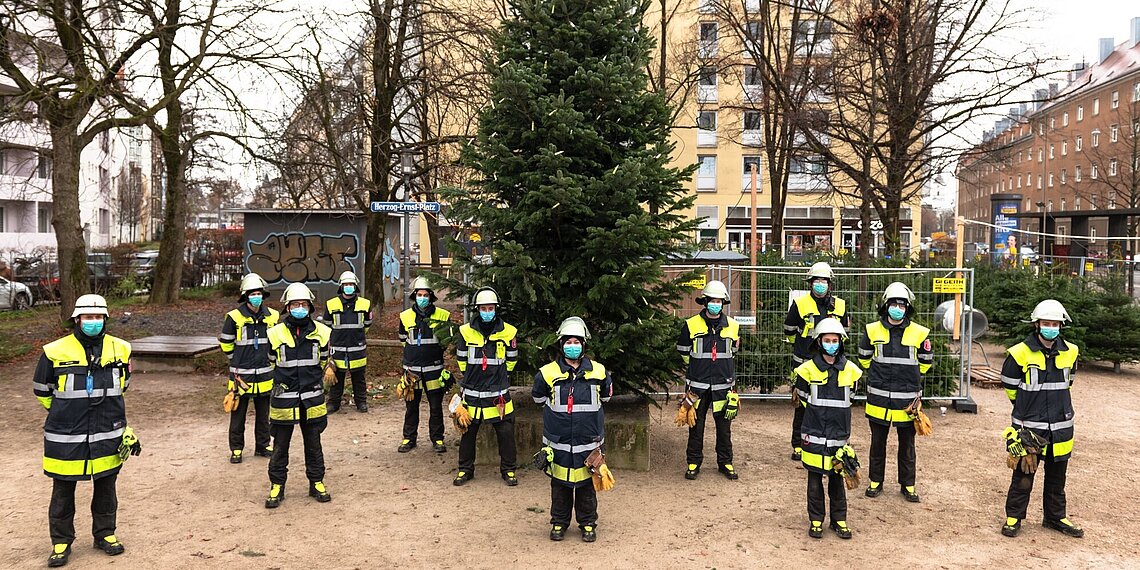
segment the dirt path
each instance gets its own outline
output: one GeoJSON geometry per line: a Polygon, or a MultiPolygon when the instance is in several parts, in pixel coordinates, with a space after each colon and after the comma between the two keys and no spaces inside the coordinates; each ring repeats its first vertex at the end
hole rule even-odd
{"type": "MultiPolygon", "coordinates": [[[[90,484],[80,484],[74,567],[178,570],[182,568],[373,568],[377,567],[508,568],[555,565],[561,568],[636,567],[696,568],[819,567],[865,568],[886,565],[924,568],[1005,567],[1079,568],[1140,567],[1140,546],[1126,528],[1140,517],[1140,488],[1131,453],[1140,448],[1140,401],[1135,398],[1140,369],[1118,376],[1104,370],[1083,369],[1073,390],[1077,414],[1077,442],[1068,482],[1069,514],[1088,531],[1085,540],[1071,539],[1040,527],[1040,476],[1022,536],[1012,540],[998,534],[1009,476],[999,439],[1011,407],[1000,390],[976,390],[980,414],[932,413],[936,435],[919,440],[919,505],[908,504],[892,489],[874,501],[850,492],[849,520],[856,538],[843,542],[829,532],[821,542],[806,537],[805,474],[786,458],[791,409],[787,404],[748,402],[733,427],[739,482],[728,482],[709,468],[695,483],[682,479],[685,432],[672,426],[672,409],[654,413],[651,473],[617,472],[618,488],[600,497],[599,542],[583,545],[574,533],[560,545],[548,542],[549,481],[542,474],[524,470],[520,487],[505,488],[494,469],[480,468],[477,479],[463,488],[452,487],[456,438],[448,428],[449,453],[439,456],[422,447],[406,455],[396,453],[403,406],[379,402],[368,415],[346,410],[332,417],[324,441],[332,503],[319,504],[307,497],[299,445],[285,502],[274,512],[261,506],[267,489],[266,458],[250,458],[241,465],[228,465],[221,383],[217,377],[155,374],[135,376],[127,411],[144,444],[144,455],[130,460],[119,479],[119,536],[128,547],[125,555],[111,559],[88,546],[90,484]]],[[[0,383],[10,398],[0,421],[5,443],[6,467],[0,474],[0,559],[6,567],[43,568],[50,548],[46,516],[52,483],[40,472],[42,410],[30,392],[31,363],[4,366],[0,383]]],[[[857,407],[854,444],[863,453],[870,433],[857,407]]],[[[889,448],[888,484],[895,465],[889,448]]],[[[711,428],[705,450],[712,452],[711,428]]]]}

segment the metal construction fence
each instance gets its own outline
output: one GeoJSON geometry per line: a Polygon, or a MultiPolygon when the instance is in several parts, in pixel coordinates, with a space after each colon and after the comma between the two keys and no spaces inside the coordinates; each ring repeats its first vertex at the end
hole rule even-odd
{"type": "MultiPolygon", "coordinates": [[[[965,400],[969,398],[970,341],[974,336],[975,322],[966,308],[973,305],[973,269],[921,268],[880,268],[834,267],[836,277],[832,285],[834,294],[845,301],[852,323],[844,350],[848,358],[856,359],[858,343],[866,324],[880,318],[877,312],[882,293],[889,283],[899,281],[907,284],[916,296],[914,321],[930,328],[930,338],[935,354],[934,365],[924,379],[924,398],[944,400],[965,400]],[[958,271],[965,280],[962,297],[961,336],[955,340],[948,324],[952,324],[954,293],[935,292],[935,278],[954,278],[958,271]],[[949,301],[949,306],[938,312],[936,323],[936,307],[949,301]]],[[[667,277],[676,277],[692,271],[704,272],[705,280],[693,280],[694,294],[683,302],[677,313],[682,318],[696,314],[702,307],[695,302],[706,280],[721,280],[728,288],[732,300],[725,308],[726,313],[741,322],[742,349],[735,355],[738,391],[743,398],[764,399],[790,398],[791,350],[783,330],[784,322],[792,301],[796,296],[809,294],[804,279],[808,267],[786,266],[677,265],[665,267],[667,277]],[[751,306],[753,296],[756,300],[757,310],[751,306]]],[[[865,399],[865,384],[861,384],[857,397],[865,399]]]]}

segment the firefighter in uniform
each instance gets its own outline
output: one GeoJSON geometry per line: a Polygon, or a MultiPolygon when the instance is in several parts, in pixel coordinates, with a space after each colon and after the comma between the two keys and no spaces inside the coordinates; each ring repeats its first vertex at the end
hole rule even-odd
{"type": "Polygon", "coordinates": [[[727,289],[721,281],[707,282],[697,302],[705,307],[701,312],[687,319],[682,325],[677,346],[688,366],[686,377],[687,390],[700,398],[695,405],[696,423],[689,430],[686,452],[687,466],[685,477],[691,480],[697,478],[703,461],[703,439],[707,413],[711,407],[716,431],[715,447],[719,472],[731,481],[739,478],[733,466],[733,452],[731,438],[731,422],[739,409],[739,399],[734,389],[736,375],[733,355],[740,349],[739,323],[721,312],[730,301],[727,289]]]}
{"type": "MultiPolygon", "coordinates": [[[[1071,388],[1076,369],[1078,348],[1061,337],[1061,327],[1072,320],[1063,305],[1056,300],[1048,299],[1039,303],[1029,317],[1036,329],[1024,341],[1008,349],[1001,375],[1004,389],[1013,404],[1012,430],[1029,430],[1047,442],[1036,459],[1044,464],[1044,487],[1043,494],[1044,526],[1078,538],[1083,537],[1083,530],[1067,519],[1065,486],[1068,461],[1074,444],[1074,412],[1071,396],[1071,388]]],[[[1006,521],[1002,528],[1002,535],[1016,537],[1026,516],[1035,473],[1025,473],[1020,469],[1014,469],[1006,500],[1006,521]]]]}
{"type": "Polygon", "coordinates": [[[562,322],[558,330],[559,357],[543,366],[535,376],[532,398],[543,407],[543,445],[539,458],[551,480],[551,523],[550,540],[562,541],[574,510],[584,542],[596,541],[597,496],[586,460],[589,455],[604,444],[604,413],[601,405],[612,397],[612,381],[604,365],[583,356],[584,348],[590,334],[583,320],[577,317],[569,317],[562,322]]]}
{"type": "Polygon", "coordinates": [[[44,426],[43,472],[54,480],[49,512],[49,531],[54,546],[47,565],[57,567],[67,564],[75,536],[74,520],[76,481],[93,480],[93,495],[91,505],[94,546],[110,555],[122,554],[124,546],[115,536],[117,507],[116,480],[122,464],[130,454],[139,455],[142,447],[127,424],[123,394],[129,386],[131,344],[108,334],[105,326],[109,315],[105,299],[99,295],[88,294],[78,297],[72,315],[74,332],[44,346],[33,379],[33,392],[48,413],[44,426]]]}
{"type": "Polygon", "coordinates": [[[933,354],[928,329],[910,320],[915,313],[913,293],[904,283],[894,282],[885,289],[878,311],[880,319],[866,325],[866,334],[861,337],[858,348],[859,362],[868,373],[865,412],[870,425],[871,441],[869,457],[869,486],[865,492],[869,498],[881,495],[885,475],[886,445],[891,426],[895,426],[898,437],[898,481],[901,493],[907,501],[916,503],[921,501],[915,489],[916,461],[914,419],[905,409],[922,395],[923,377],[933,365],[933,354]]]}
{"type": "Polygon", "coordinates": [[[509,487],[518,485],[516,470],[517,454],[513,412],[514,407],[509,391],[510,381],[508,373],[514,370],[518,359],[517,328],[503,321],[498,311],[500,303],[498,295],[493,288],[485,287],[476,291],[474,301],[478,314],[461,326],[456,348],[457,364],[463,378],[459,379],[462,404],[471,418],[471,423],[461,439],[459,453],[458,472],[452,483],[459,487],[474,478],[475,446],[479,426],[486,423],[495,429],[501,462],[500,474],[509,487]]]}
{"type": "Polygon", "coordinates": [[[312,319],[314,294],[302,283],[292,283],[285,289],[282,300],[287,314],[282,321],[268,331],[271,348],[270,361],[275,364],[274,383],[271,398],[270,418],[275,446],[268,468],[271,489],[265,504],[265,508],[277,508],[284,498],[288,470],[290,442],[295,426],[299,425],[303,441],[306,475],[309,482],[309,494],[320,503],[332,500],[323,481],[325,472],[321,435],[327,425],[323,372],[328,362],[331,331],[327,326],[312,319]]]}
{"type": "Polygon", "coordinates": [[[267,330],[278,323],[279,315],[278,311],[263,305],[268,284],[257,273],[249,273],[241,279],[239,305],[225,315],[218,339],[222,352],[229,358],[229,373],[228,390],[238,394],[237,407],[230,413],[229,442],[231,463],[241,463],[244,445],[245,423],[249,403],[252,398],[255,412],[254,434],[255,438],[254,455],[268,457],[272,454],[269,424],[269,395],[273,385],[273,368],[269,363],[270,348],[267,336],[267,330]]]}
{"type": "MultiPolygon", "coordinates": [[[[850,317],[846,312],[845,301],[833,295],[832,286],[834,272],[827,262],[817,262],[811,266],[805,278],[810,290],[810,294],[797,297],[790,307],[785,319],[784,330],[788,343],[793,344],[792,361],[793,369],[812,358],[811,349],[813,342],[813,328],[824,318],[833,317],[839,320],[846,330],[851,327],[850,317]]],[[[804,415],[803,402],[797,398],[792,402],[795,404],[791,434],[792,461],[800,461],[800,428],[804,415]]]]}
{"type": "Polygon", "coordinates": [[[336,381],[329,389],[327,408],[328,413],[336,413],[341,405],[347,376],[351,377],[354,401],[358,411],[364,413],[368,411],[368,397],[365,376],[367,365],[367,350],[365,336],[372,321],[372,312],[369,300],[359,296],[358,277],[351,271],[344,271],[338,279],[338,295],[327,301],[325,310],[319,319],[332,330],[329,346],[329,356],[333,363],[336,381]]]}
{"type": "Polygon", "coordinates": [[[834,470],[833,461],[840,450],[850,451],[848,444],[851,430],[851,396],[862,373],[858,367],[844,357],[843,344],[848,337],[840,321],[834,318],[824,318],[813,327],[812,358],[798,366],[794,372],[795,386],[807,395],[803,397],[804,417],[801,426],[801,461],[808,474],[807,507],[810,522],[809,537],[822,538],[825,509],[824,475],[828,476],[827,497],[830,501],[830,527],[840,538],[851,539],[851,531],[846,522],[847,508],[846,490],[842,475],[834,470]]]}
{"type": "Polygon", "coordinates": [[[452,387],[450,373],[444,369],[443,346],[436,332],[448,326],[451,313],[434,305],[437,298],[427,278],[418,276],[413,282],[411,295],[413,306],[400,313],[400,327],[398,336],[403,346],[403,358],[402,365],[407,380],[414,382],[414,400],[407,401],[401,442],[398,447],[398,452],[404,453],[412,450],[417,444],[421,400],[426,390],[429,412],[429,434],[433,450],[438,453],[445,453],[444,436],[443,401],[445,393],[452,387]]]}

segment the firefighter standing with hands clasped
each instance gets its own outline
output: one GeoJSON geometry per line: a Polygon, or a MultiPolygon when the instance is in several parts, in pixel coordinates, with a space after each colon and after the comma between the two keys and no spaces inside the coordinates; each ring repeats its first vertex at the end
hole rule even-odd
{"type": "Polygon", "coordinates": [[[803,393],[804,417],[801,426],[801,461],[808,473],[807,506],[810,521],[809,534],[812,538],[822,538],[825,511],[824,476],[828,477],[827,496],[830,500],[830,527],[840,538],[849,539],[852,535],[847,523],[847,502],[845,485],[853,487],[858,481],[858,463],[854,451],[849,444],[851,419],[851,396],[862,373],[857,366],[844,356],[843,345],[847,337],[844,327],[836,318],[825,318],[813,327],[813,357],[794,370],[795,388],[803,393]]]}
{"type": "Polygon", "coordinates": [[[320,321],[332,329],[329,344],[329,355],[334,371],[335,381],[328,390],[327,413],[336,413],[340,408],[347,376],[351,378],[354,402],[359,413],[368,412],[368,396],[365,376],[367,365],[366,333],[372,321],[371,301],[360,296],[357,276],[352,271],[345,271],[339,277],[338,295],[328,300],[320,321]]]}
{"type": "Polygon", "coordinates": [[[870,424],[871,436],[869,467],[869,486],[865,492],[869,498],[881,495],[885,475],[886,445],[891,426],[895,426],[898,437],[898,481],[901,493],[907,501],[918,503],[920,499],[915,489],[916,465],[914,410],[921,405],[923,375],[929,371],[933,363],[933,354],[928,329],[910,320],[915,313],[913,293],[904,283],[894,282],[885,289],[878,311],[881,319],[867,324],[858,346],[859,362],[868,372],[865,413],[870,424]]]}
{"type": "Polygon", "coordinates": [[[1044,463],[1043,526],[1080,539],[1085,533],[1067,518],[1065,486],[1068,466],[1074,443],[1074,412],[1071,395],[1071,389],[1077,365],[1078,347],[1064,340],[1061,335],[1062,325],[1072,321],[1064,306],[1056,300],[1049,299],[1039,302],[1029,317],[1035,330],[1022,342],[1009,348],[1001,373],[1002,384],[1013,405],[1011,427],[1007,428],[1004,435],[1013,473],[1006,500],[1006,521],[1001,530],[1002,535],[1016,537],[1026,516],[1035,473],[1039,463],[1044,463]]]}
{"type": "Polygon", "coordinates": [[[273,385],[273,367],[269,361],[270,345],[266,331],[278,323],[279,313],[263,303],[268,285],[256,272],[243,276],[240,285],[241,293],[238,306],[225,315],[218,339],[222,352],[229,358],[229,376],[228,389],[233,396],[227,396],[231,404],[229,433],[230,463],[241,463],[244,444],[245,424],[249,402],[253,401],[255,412],[254,434],[255,438],[254,455],[268,457],[272,454],[269,421],[270,395],[273,385]]]}
{"type": "Polygon", "coordinates": [[[731,422],[737,415],[739,408],[739,398],[734,389],[736,375],[733,355],[740,349],[740,325],[733,319],[722,313],[724,305],[730,302],[727,289],[722,282],[713,280],[707,283],[696,303],[706,306],[703,311],[684,321],[676,347],[687,363],[686,394],[681,403],[676,423],[690,426],[686,454],[687,460],[686,479],[697,479],[703,460],[703,438],[707,414],[711,407],[716,430],[716,451],[718,470],[729,480],[739,479],[733,465],[733,452],[731,438],[731,422]]]}
{"type": "Polygon", "coordinates": [[[551,540],[562,541],[574,510],[584,542],[594,542],[597,538],[597,491],[612,487],[613,479],[604,463],[604,413],[601,405],[612,397],[612,381],[604,366],[584,355],[585,345],[591,334],[580,317],[569,317],[562,322],[558,330],[559,356],[553,361],[543,366],[535,376],[532,396],[535,402],[543,406],[543,447],[535,456],[536,465],[551,477],[551,540]]]}
{"type": "Polygon", "coordinates": [[[106,324],[109,315],[105,298],[88,293],[78,298],[72,314],[74,332],[44,346],[33,379],[33,392],[45,409],[43,472],[54,480],[49,513],[49,527],[53,549],[48,561],[49,568],[67,565],[75,535],[74,519],[76,481],[93,480],[91,507],[94,547],[111,555],[123,554],[124,546],[116,537],[117,511],[116,479],[123,463],[131,455],[139,455],[142,448],[127,421],[123,394],[129,386],[131,344],[107,333],[106,324]]]}
{"type": "Polygon", "coordinates": [[[443,347],[437,333],[449,325],[450,313],[434,305],[437,298],[428,280],[424,277],[417,277],[412,284],[411,299],[414,305],[400,313],[399,339],[403,346],[402,357],[403,376],[396,392],[404,396],[406,408],[401,442],[398,447],[398,452],[405,453],[416,447],[417,443],[421,401],[426,391],[429,411],[429,435],[433,450],[438,453],[445,453],[442,402],[451,385],[450,373],[444,368],[444,356],[443,347]]]}

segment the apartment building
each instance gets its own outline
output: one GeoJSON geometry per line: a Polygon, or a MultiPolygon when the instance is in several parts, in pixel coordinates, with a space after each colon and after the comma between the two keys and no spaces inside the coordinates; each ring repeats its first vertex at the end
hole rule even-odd
{"type": "Polygon", "coordinates": [[[1123,242],[1102,239],[1127,235],[1129,224],[1140,213],[1140,17],[1130,19],[1130,37],[1118,45],[1111,37],[1099,40],[1099,59],[1094,65],[1075,64],[1065,86],[1053,85],[1036,93],[1037,104],[1033,108],[1017,107],[985,134],[983,142],[963,155],[958,171],[958,212],[966,218],[1004,226],[995,232],[985,225],[968,225],[965,231],[966,243],[987,244],[993,254],[1005,250],[1004,236],[1008,228],[1051,234],[1045,236],[1022,234],[1021,242],[1053,255],[1092,256],[1127,253],[1123,242]]]}

